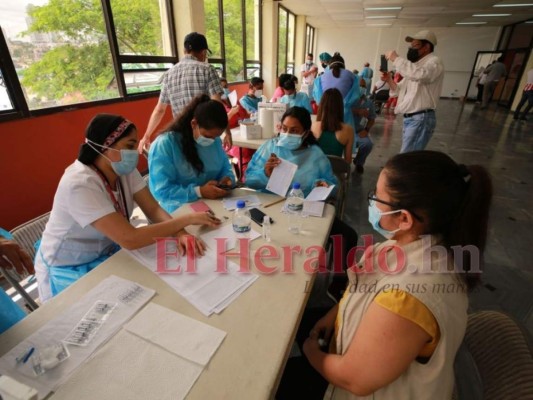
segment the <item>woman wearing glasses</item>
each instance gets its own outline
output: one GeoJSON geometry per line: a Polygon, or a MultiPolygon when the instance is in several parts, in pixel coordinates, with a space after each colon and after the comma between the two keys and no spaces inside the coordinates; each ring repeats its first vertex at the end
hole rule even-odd
{"type": "Polygon", "coordinates": [[[417,151],[397,155],[388,161],[378,179],[375,191],[369,194],[369,221],[376,231],[390,240],[368,247],[360,261],[348,270],[350,282],[341,302],[315,324],[303,346],[308,361],[329,383],[325,399],[358,399],[373,394],[373,399],[451,399],[454,381],[453,362],[466,328],[468,299],[466,294],[479,280],[486,237],[492,190],[490,177],[484,167],[459,165],[445,154],[431,151],[417,151]],[[319,338],[330,342],[330,353],[321,350],[319,338]]]}

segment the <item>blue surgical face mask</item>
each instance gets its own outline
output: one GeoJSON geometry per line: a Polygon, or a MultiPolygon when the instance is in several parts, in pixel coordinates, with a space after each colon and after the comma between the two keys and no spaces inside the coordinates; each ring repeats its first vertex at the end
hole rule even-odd
{"type": "MultiPolygon", "coordinates": [[[[133,150],[121,149],[120,151],[121,157],[121,161],[111,162],[111,166],[117,175],[121,176],[123,175],[127,175],[134,171],[137,166],[138,162],[139,154],[137,150],[133,150]]],[[[110,150],[115,150],[114,148],[110,150]]]]}
{"type": "Polygon", "coordinates": [[[295,150],[302,146],[301,145],[303,140],[303,136],[301,135],[296,134],[280,133],[279,139],[277,145],[283,147],[284,147],[290,150],[295,150]]]}
{"type": "Polygon", "coordinates": [[[368,211],[369,217],[369,221],[375,231],[376,231],[386,238],[391,239],[394,235],[394,234],[400,230],[400,228],[396,229],[397,230],[391,231],[387,230],[381,227],[379,223],[382,216],[384,215],[388,215],[400,212],[403,210],[396,210],[385,212],[380,211],[377,207],[376,200],[370,200],[368,211]]]}
{"type": "Polygon", "coordinates": [[[360,91],[361,95],[362,96],[366,95],[366,87],[360,87],[360,91]]]}
{"type": "Polygon", "coordinates": [[[229,89],[227,88],[223,88],[223,93],[222,97],[224,98],[228,98],[227,97],[230,93],[229,89]]]}
{"type": "Polygon", "coordinates": [[[198,138],[195,138],[195,142],[199,145],[203,147],[207,147],[213,144],[215,140],[216,139],[204,137],[203,135],[199,134],[198,138]]]}
{"type": "Polygon", "coordinates": [[[105,158],[110,161],[111,166],[115,173],[120,176],[127,175],[134,171],[137,166],[138,162],[139,154],[137,150],[133,150],[123,149],[119,150],[108,147],[105,147],[96,143],[86,139],[86,142],[97,152],[105,158]],[[112,161],[104,155],[99,151],[95,149],[93,145],[95,145],[103,149],[115,151],[119,151],[121,155],[121,161],[112,161]]]}

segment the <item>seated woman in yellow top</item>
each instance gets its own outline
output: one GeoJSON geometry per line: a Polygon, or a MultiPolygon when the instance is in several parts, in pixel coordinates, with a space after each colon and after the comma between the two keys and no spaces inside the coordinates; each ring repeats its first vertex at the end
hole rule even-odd
{"type": "Polygon", "coordinates": [[[352,126],[343,122],[344,118],[344,105],[342,96],[339,90],[334,87],[325,91],[321,99],[318,110],[316,121],[312,123],[311,130],[325,154],[343,157],[350,164],[352,160],[352,150],[354,138],[354,132],[352,126]]]}
{"type": "Polygon", "coordinates": [[[454,384],[453,363],[466,329],[468,300],[467,293],[479,280],[482,254],[485,246],[492,187],[488,172],[479,165],[459,165],[443,153],[431,151],[416,151],[396,155],[389,160],[380,174],[375,190],[369,194],[369,221],[374,229],[389,240],[367,248],[361,260],[348,271],[350,281],[343,299],[315,324],[304,343],[303,350],[308,361],[329,384],[325,399],[360,399],[369,397],[383,399],[451,399],[454,384]],[[330,342],[329,353],[322,349],[320,339],[330,342]],[[478,248],[479,252],[473,255],[466,246],[478,248]]]}

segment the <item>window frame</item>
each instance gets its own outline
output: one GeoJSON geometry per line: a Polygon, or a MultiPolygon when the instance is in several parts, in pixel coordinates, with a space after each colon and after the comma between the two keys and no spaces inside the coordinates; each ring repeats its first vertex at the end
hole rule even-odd
{"type": "Polygon", "coordinates": [[[305,54],[307,58],[307,54],[311,53],[314,55],[315,42],[316,34],[316,29],[311,25],[307,23],[306,24],[306,44],[305,49],[306,47],[305,54]]]}
{"type": "Polygon", "coordinates": [[[277,35],[277,39],[278,47],[277,45],[276,66],[276,76],[279,76],[281,74],[279,62],[280,56],[279,52],[280,34],[280,22],[279,24],[280,8],[287,14],[285,30],[285,41],[286,45],[285,52],[285,63],[283,73],[287,73],[289,64],[291,64],[293,68],[293,74],[297,74],[296,68],[295,51],[296,47],[296,43],[297,19],[295,14],[285,7],[278,3],[278,18],[277,35]],[[289,46],[289,31],[290,21],[292,17],[294,21],[293,41],[292,46],[289,46]],[[293,62],[289,63],[289,49],[292,47],[293,52],[292,57],[293,62]]]}
{"type": "Polygon", "coordinates": [[[127,94],[125,75],[129,72],[158,72],[165,71],[171,68],[143,68],[132,70],[123,68],[122,64],[133,63],[168,63],[175,64],[180,61],[177,52],[177,45],[174,15],[172,0],[165,0],[167,15],[169,41],[173,56],[154,56],[120,55],[111,6],[111,0],[101,0],[101,4],[109,47],[112,59],[115,77],[117,83],[118,97],[107,99],[30,110],[26,101],[20,81],[15,69],[7,43],[2,31],[0,29],[0,65],[8,93],[13,105],[13,110],[0,111],[0,123],[9,120],[47,115],[65,111],[70,111],[102,105],[133,101],[156,96],[161,90],[153,90],[144,92],[127,94]]]}
{"type": "MultiPolygon", "coordinates": [[[[255,60],[248,59],[247,56],[248,42],[246,32],[247,21],[246,8],[246,1],[256,1],[254,0],[241,0],[241,15],[243,54],[242,64],[243,68],[243,80],[235,81],[228,81],[228,83],[241,83],[246,82],[252,77],[248,77],[248,64],[259,64],[259,73],[262,77],[263,66],[262,61],[262,6],[262,1],[260,0],[258,4],[259,18],[259,38],[259,52],[260,58],[255,60]]],[[[219,37],[221,58],[213,58],[209,57],[209,64],[222,64],[222,77],[227,78],[227,66],[225,48],[224,19],[224,0],[218,0],[219,37]]]]}

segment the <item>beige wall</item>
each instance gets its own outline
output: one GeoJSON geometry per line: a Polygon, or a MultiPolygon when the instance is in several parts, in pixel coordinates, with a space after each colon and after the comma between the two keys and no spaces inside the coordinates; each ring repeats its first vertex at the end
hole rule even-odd
{"type": "MultiPolygon", "coordinates": [[[[364,62],[368,61],[375,72],[379,70],[380,55],[393,48],[401,55],[405,55],[408,46],[404,39],[407,35],[416,33],[419,29],[414,28],[364,28],[342,29],[319,29],[316,53],[319,54],[326,51],[332,54],[338,50],[346,61],[346,68],[351,70],[355,69],[362,70],[364,62]]],[[[442,92],[442,97],[459,97],[465,94],[473,64],[474,64],[477,51],[494,49],[500,34],[500,28],[496,27],[472,28],[429,28],[436,33],[438,43],[434,52],[443,60],[446,72],[442,92]]]]}
{"type": "Polygon", "coordinates": [[[205,34],[204,0],[173,0],[174,18],[176,29],[176,36],[179,58],[183,57],[184,51],[183,41],[186,35],[192,32],[197,32],[205,34]]]}

